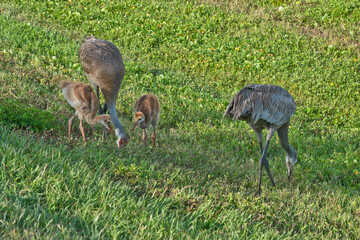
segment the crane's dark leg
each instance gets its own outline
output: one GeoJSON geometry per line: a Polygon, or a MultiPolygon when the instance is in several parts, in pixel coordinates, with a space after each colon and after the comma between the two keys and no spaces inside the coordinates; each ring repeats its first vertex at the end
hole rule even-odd
{"type": "MultiPolygon", "coordinates": [[[[99,104],[100,102],[99,87],[95,85],[93,85],[95,89],[96,94],[99,102],[99,104]]],[[[101,105],[100,103],[99,105],[99,114],[103,114],[103,110],[101,106],[101,105]]]]}
{"type": "Polygon", "coordinates": [[[260,164],[259,184],[258,189],[258,193],[260,196],[261,188],[262,170],[262,166],[264,165],[267,172],[271,181],[272,184],[275,188],[275,183],[273,179],[269,168],[269,164],[267,159],[266,158],[266,152],[269,145],[270,140],[272,137],[275,131],[275,129],[274,128],[270,128],[266,137],[266,142],[265,147],[263,150],[261,158],[259,162],[260,164]]]}
{"type": "MultiPolygon", "coordinates": [[[[100,102],[100,98],[99,87],[95,85],[93,85],[95,89],[96,94],[99,102],[99,114],[102,115],[100,114],[105,114],[107,110],[107,106],[105,101],[104,105],[102,109],[100,102]]],[[[107,130],[105,126],[103,126],[103,138],[106,139],[107,137],[107,130]]]]}
{"type": "Polygon", "coordinates": [[[262,154],[263,150],[262,143],[262,132],[260,131],[261,132],[256,131],[255,133],[256,133],[257,138],[259,142],[261,154],[262,154]]]}
{"type": "MultiPolygon", "coordinates": [[[[98,86],[94,86],[95,88],[96,93],[98,98],[99,104],[99,114],[102,115],[100,114],[105,114],[107,110],[106,102],[105,101],[104,105],[102,109],[100,102],[100,97],[99,88],[98,86]]],[[[107,137],[107,131],[105,126],[103,126],[103,139],[106,139],[107,137]]]]}
{"type": "Polygon", "coordinates": [[[103,106],[103,114],[106,114],[107,110],[107,108],[106,101],[103,106]]]}

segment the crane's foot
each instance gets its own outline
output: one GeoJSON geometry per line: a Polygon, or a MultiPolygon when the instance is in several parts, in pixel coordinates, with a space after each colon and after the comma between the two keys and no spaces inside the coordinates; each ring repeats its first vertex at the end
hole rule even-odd
{"type": "Polygon", "coordinates": [[[265,168],[269,176],[271,182],[273,186],[273,187],[277,187],[276,186],[270,171],[269,166],[268,160],[264,157],[260,159],[260,166],[259,175],[259,179],[258,192],[257,193],[260,197],[261,192],[261,188],[262,172],[262,166],[265,166],[265,168]]]}
{"type": "Polygon", "coordinates": [[[258,189],[257,193],[256,191],[256,196],[260,196],[261,194],[261,189],[258,189]]]}
{"type": "Polygon", "coordinates": [[[269,177],[271,182],[274,187],[276,187],[276,186],[271,173],[269,168],[269,164],[267,159],[265,158],[263,158],[262,163],[264,165],[269,177]]]}

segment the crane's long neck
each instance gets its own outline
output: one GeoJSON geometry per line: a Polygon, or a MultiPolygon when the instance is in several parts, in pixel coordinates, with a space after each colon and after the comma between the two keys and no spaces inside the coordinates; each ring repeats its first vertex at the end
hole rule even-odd
{"type": "Polygon", "coordinates": [[[297,154],[296,152],[290,144],[289,145],[289,151],[287,151],[287,155],[293,166],[294,165],[295,165],[297,161],[297,154]]]}
{"type": "Polygon", "coordinates": [[[123,139],[127,139],[127,136],[122,126],[122,125],[119,120],[116,111],[115,104],[109,104],[109,106],[107,102],[107,104],[108,110],[111,117],[112,122],[115,128],[115,131],[117,134],[117,130],[116,129],[120,129],[118,131],[117,137],[123,139]]]}
{"type": "Polygon", "coordinates": [[[297,161],[297,154],[293,147],[289,144],[288,138],[287,135],[285,135],[279,134],[279,138],[281,145],[283,148],[287,153],[287,157],[291,162],[292,166],[293,164],[294,166],[297,161]]]}

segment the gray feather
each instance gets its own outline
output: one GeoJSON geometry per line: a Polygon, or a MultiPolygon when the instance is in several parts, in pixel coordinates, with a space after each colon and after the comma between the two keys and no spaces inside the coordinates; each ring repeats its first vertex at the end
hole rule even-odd
{"type": "Polygon", "coordinates": [[[233,117],[235,121],[238,119],[247,121],[254,125],[260,120],[263,120],[271,124],[278,125],[282,125],[290,120],[291,116],[294,114],[296,107],[293,97],[284,89],[278,86],[272,85],[267,85],[253,84],[245,87],[237,94],[233,98],[229,104],[224,114],[224,116],[228,115],[233,117]]]}

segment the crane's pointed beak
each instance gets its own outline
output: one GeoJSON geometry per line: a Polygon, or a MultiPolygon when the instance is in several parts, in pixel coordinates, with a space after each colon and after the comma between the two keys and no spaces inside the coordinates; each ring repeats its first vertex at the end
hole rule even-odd
{"type": "Polygon", "coordinates": [[[138,124],[138,120],[137,122],[136,120],[131,130],[132,131],[135,129],[138,124]]]}
{"type": "Polygon", "coordinates": [[[108,128],[110,133],[112,134],[113,132],[113,130],[110,124],[109,123],[108,128]]]}
{"type": "Polygon", "coordinates": [[[119,139],[117,143],[118,145],[118,149],[120,149],[126,146],[128,142],[128,140],[126,139],[119,139]]]}

